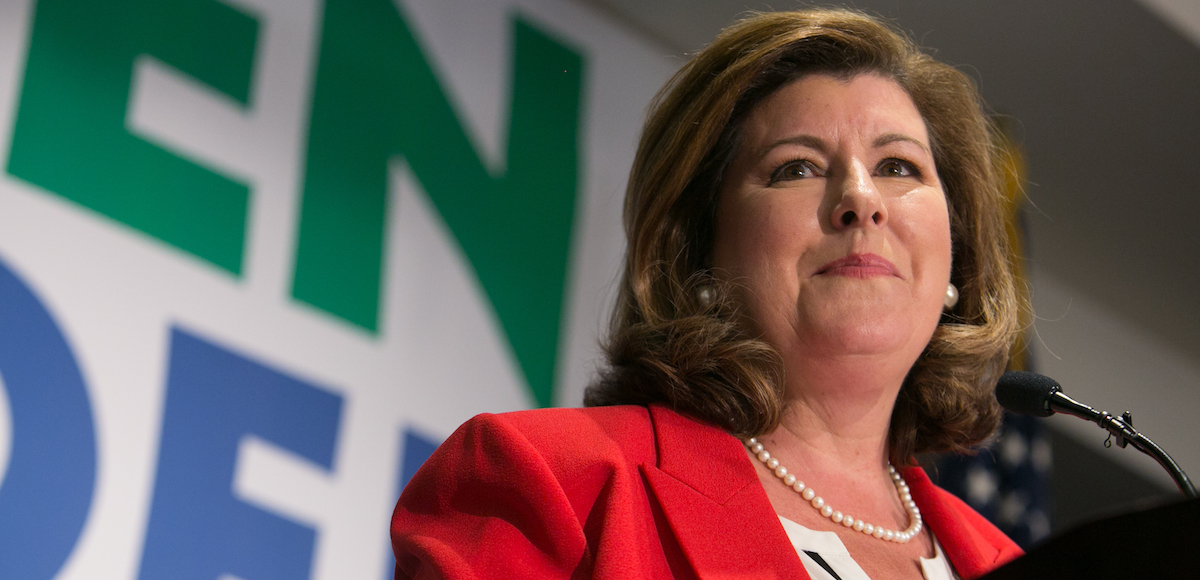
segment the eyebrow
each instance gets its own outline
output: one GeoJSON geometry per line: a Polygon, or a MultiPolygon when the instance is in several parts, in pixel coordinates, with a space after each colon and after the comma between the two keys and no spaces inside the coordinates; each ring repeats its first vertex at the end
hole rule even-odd
{"type": "MultiPolygon", "coordinates": [[[[758,153],[757,157],[761,158],[774,149],[782,145],[797,145],[812,148],[824,154],[828,152],[829,147],[825,141],[818,137],[812,135],[802,134],[781,139],[764,146],[758,153]]],[[[876,148],[882,147],[895,142],[908,142],[916,145],[927,153],[931,153],[927,145],[915,138],[899,133],[886,133],[876,138],[871,145],[876,148]]]]}
{"type": "Polygon", "coordinates": [[[874,141],[873,146],[877,148],[896,142],[909,142],[915,144],[928,154],[930,152],[928,147],[918,139],[903,134],[895,133],[888,133],[880,136],[874,141]]]}
{"type": "Polygon", "coordinates": [[[827,152],[829,148],[825,141],[813,135],[803,134],[780,139],[761,148],[757,153],[757,158],[761,158],[778,147],[784,145],[796,145],[808,147],[817,150],[823,154],[827,152]]]}

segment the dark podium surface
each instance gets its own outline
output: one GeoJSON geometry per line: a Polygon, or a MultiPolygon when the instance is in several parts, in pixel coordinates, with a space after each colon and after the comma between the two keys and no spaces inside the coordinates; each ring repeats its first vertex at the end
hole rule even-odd
{"type": "Polygon", "coordinates": [[[1143,511],[1116,516],[1086,524],[1050,540],[1021,557],[983,577],[988,580],[1030,579],[1163,578],[1200,578],[1200,498],[1161,506],[1143,511]]]}

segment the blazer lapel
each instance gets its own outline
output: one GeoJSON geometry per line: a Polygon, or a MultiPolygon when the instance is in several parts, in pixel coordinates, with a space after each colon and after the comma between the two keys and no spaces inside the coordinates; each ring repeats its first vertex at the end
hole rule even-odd
{"type": "Polygon", "coordinates": [[[757,475],[737,440],[721,430],[692,420],[659,406],[650,406],[658,452],[658,465],[644,464],[640,467],[685,555],[699,578],[737,579],[784,578],[809,579],[758,481],[757,475]]]}
{"type": "Polygon", "coordinates": [[[939,491],[930,480],[924,470],[918,467],[904,469],[902,474],[909,486],[914,500],[919,506],[924,521],[942,545],[947,556],[960,576],[964,578],[976,578],[996,566],[1000,551],[993,545],[972,533],[974,527],[947,501],[939,496],[939,491]]]}

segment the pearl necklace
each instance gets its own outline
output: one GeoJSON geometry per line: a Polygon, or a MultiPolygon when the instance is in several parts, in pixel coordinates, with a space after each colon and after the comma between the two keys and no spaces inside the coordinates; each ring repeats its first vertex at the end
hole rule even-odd
{"type": "Polygon", "coordinates": [[[819,511],[821,515],[854,530],[879,539],[901,543],[907,543],[923,529],[923,521],[918,508],[913,500],[908,486],[898,471],[889,463],[888,468],[890,476],[908,513],[909,525],[905,531],[888,530],[880,526],[875,526],[835,510],[830,506],[812,489],[799,480],[766,451],[756,438],[751,438],[745,442],[747,449],[752,453],[786,485],[790,487],[819,511]]]}

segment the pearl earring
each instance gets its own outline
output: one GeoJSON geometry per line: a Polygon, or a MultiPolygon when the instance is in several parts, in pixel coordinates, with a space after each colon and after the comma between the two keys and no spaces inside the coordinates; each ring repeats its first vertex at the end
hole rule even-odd
{"type": "Polygon", "coordinates": [[[946,311],[952,310],[959,300],[959,292],[956,286],[952,283],[948,283],[944,300],[944,307],[946,311]]]}
{"type": "Polygon", "coordinates": [[[703,285],[696,289],[696,296],[700,304],[704,308],[709,308],[715,301],[716,296],[715,293],[715,289],[709,285],[703,285]]]}

